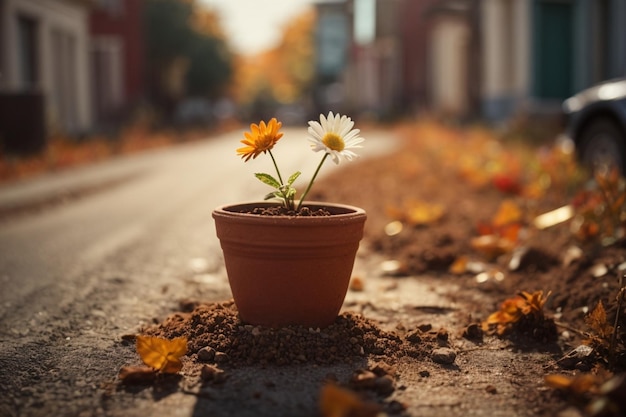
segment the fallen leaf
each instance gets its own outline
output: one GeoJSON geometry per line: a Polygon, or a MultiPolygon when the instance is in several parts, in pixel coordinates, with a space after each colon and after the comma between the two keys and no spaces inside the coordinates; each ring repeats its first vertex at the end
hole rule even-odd
{"type": "Polygon", "coordinates": [[[552,375],[546,375],[544,378],[545,384],[552,388],[567,391],[578,395],[587,394],[585,393],[593,394],[597,393],[600,383],[599,379],[595,375],[589,374],[582,374],[572,377],[556,374],[552,375]]]}
{"type": "Polygon", "coordinates": [[[471,247],[485,256],[487,259],[492,260],[503,254],[511,252],[515,246],[514,242],[513,242],[508,239],[502,238],[496,235],[484,235],[478,237],[472,238],[470,242],[471,247]]]}
{"type": "Polygon", "coordinates": [[[425,225],[433,223],[441,219],[444,214],[444,209],[443,205],[430,203],[415,201],[410,204],[407,209],[407,223],[414,225],[425,225]]]}
{"type": "Polygon", "coordinates": [[[469,260],[467,256],[460,256],[450,265],[449,269],[449,272],[456,275],[460,275],[464,273],[468,270],[468,264],[469,260]]]}
{"type": "Polygon", "coordinates": [[[523,291],[515,297],[507,299],[502,303],[499,310],[493,313],[484,321],[482,326],[484,331],[495,331],[499,335],[503,335],[516,323],[526,316],[536,319],[543,319],[543,308],[550,295],[550,291],[544,298],[543,291],[538,291],[531,293],[523,291]]]}
{"type": "Polygon", "coordinates": [[[137,350],[143,362],[148,366],[162,373],[178,373],[182,368],[181,357],[187,353],[187,339],[182,337],[171,340],[157,337],[138,335],[136,345],[137,350]]]}
{"type": "Polygon", "coordinates": [[[514,202],[510,200],[504,200],[500,205],[497,212],[492,221],[493,226],[497,228],[503,226],[513,223],[519,223],[522,219],[522,212],[518,205],[514,202]]]}
{"type": "Polygon", "coordinates": [[[362,401],[357,394],[350,390],[339,387],[333,383],[328,383],[323,386],[321,391],[319,403],[322,417],[374,417],[378,415],[380,411],[380,407],[376,404],[362,401]]]}
{"type": "Polygon", "coordinates": [[[602,301],[599,301],[595,308],[593,309],[585,319],[585,322],[598,337],[608,343],[609,340],[613,332],[613,326],[608,322],[606,312],[604,307],[602,301]]]}

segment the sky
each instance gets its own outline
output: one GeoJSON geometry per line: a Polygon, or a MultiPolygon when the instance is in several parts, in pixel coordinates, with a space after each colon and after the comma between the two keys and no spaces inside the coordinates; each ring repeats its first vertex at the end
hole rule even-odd
{"type": "Polygon", "coordinates": [[[313,5],[314,0],[197,0],[218,12],[222,19],[222,26],[229,37],[229,42],[236,52],[249,55],[257,53],[277,45],[283,28],[290,19],[304,12],[313,5]]]}

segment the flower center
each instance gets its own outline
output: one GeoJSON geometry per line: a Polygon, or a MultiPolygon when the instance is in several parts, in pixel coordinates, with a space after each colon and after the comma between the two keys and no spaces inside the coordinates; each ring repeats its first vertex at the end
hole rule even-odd
{"type": "Polygon", "coordinates": [[[345,144],[342,138],[338,135],[334,133],[330,132],[326,133],[322,140],[325,146],[334,151],[340,152],[345,148],[345,144]]]}
{"type": "Polygon", "coordinates": [[[272,148],[274,143],[273,136],[270,134],[260,134],[256,141],[256,146],[259,152],[260,151],[265,151],[272,148]]]}

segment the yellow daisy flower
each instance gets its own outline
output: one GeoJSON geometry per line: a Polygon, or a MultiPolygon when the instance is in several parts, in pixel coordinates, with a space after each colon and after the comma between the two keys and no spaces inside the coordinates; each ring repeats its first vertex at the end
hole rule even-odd
{"type": "Polygon", "coordinates": [[[237,154],[241,156],[246,162],[251,158],[253,159],[262,153],[269,151],[284,134],[279,131],[282,126],[282,122],[278,122],[276,118],[272,118],[267,124],[262,120],[258,125],[254,123],[250,125],[250,132],[244,132],[245,139],[240,142],[247,146],[237,149],[237,154]]]}
{"type": "Polygon", "coordinates": [[[353,129],[354,123],[350,117],[339,115],[341,114],[334,115],[330,111],[328,116],[320,115],[320,122],[314,121],[308,121],[309,126],[308,130],[309,136],[308,140],[311,142],[311,147],[313,151],[324,151],[332,157],[334,163],[338,165],[340,155],[349,161],[359,156],[351,150],[363,147],[359,144],[365,140],[359,136],[360,129],[353,129]]]}

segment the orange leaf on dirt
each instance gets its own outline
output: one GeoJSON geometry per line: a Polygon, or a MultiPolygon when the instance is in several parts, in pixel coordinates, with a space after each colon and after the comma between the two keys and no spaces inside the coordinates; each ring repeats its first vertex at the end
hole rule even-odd
{"type": "Polygon", "coordinates": [[[557,374],[547,375],[544,378],[546,385],[552,388],[570,392],[577,395],[589,393],[593,394],[597,392],[601,383],[598,377],[592,374],[582,374],[571,377],[557,374]]]}
{"type": "Polygon", "coordinates": [[[145,364],[160,372],[167,373],[176,373],[182,369],[181,357],[187,353],[187,338],[177,338],[170,340],[157,337],[137,335],[136,344],[137,351],[145,364]]]}
{"type": "Polygon", "coordinates": [[[485,235],[477,237],[471,239],[470,244],[473,249],[483,254],[488,259],[494,259],[503,254],[511,252],[514,249],[515,245],[511,240],[495,235],[485,235]]]}
{"type": "Polygon", "coordinates": [[[608,323],[605,309],[601,300],[600,300],[596,306],[589,314],[585,319],[586,323],[599,338],[608,341],[612,334],[614,330],[612,325],[608,323]]]}
{"type": "Polygon", "coordinates": [[[502,335],[508,331],[513,324],[519,321],[523,316],[531,316],[537,318],[543,317],[543,308],[550,295],[550,291],[544,298],[543,291],[537,291],[533,293],[523,291],[515,297],[507,299],[501,305],[500,310],[493,313],[484,321],[482,326],[484,331],[495,331],[498,335],[502,335]]]}
{"type": "Polygon", "coordinates": [[[504,200],[500,205],[496,214],[493,219],[492,224],[496,227],[501,227],[513,223],[519,223],[522,219],[522,212],[518,205],[514,202],[510,200],[504,200]]]}
{"type": "Polygon", "coordinates": [[[420,201],[412,201],[405,204],[401,207],[395,206],[388,206],[386,210],[388,216],[396,220],[402,221],[414,226],[426,225],[431,224],[441,219],[445,213],[444,206],[440,204],[420,201]]]}
{"type": "Polygon", "coordinates": [[[339,387],[332,382],[323,386],[321,392],[319,402],[321,414],[322,417],[374,417],[378,415],[381,410],[377,404],[365,402],[354,392],[344,388],[339,387]]]}
{"type": "Polygon", "coordinates": [[[469,261],[469,258],[465,256],[461,256],[457,258],[456,258],[454,262],[450,265],[449,270],[449,272],[456,275],[460,275],[466,272],[467,270],[467,265],[469,261]]]}

